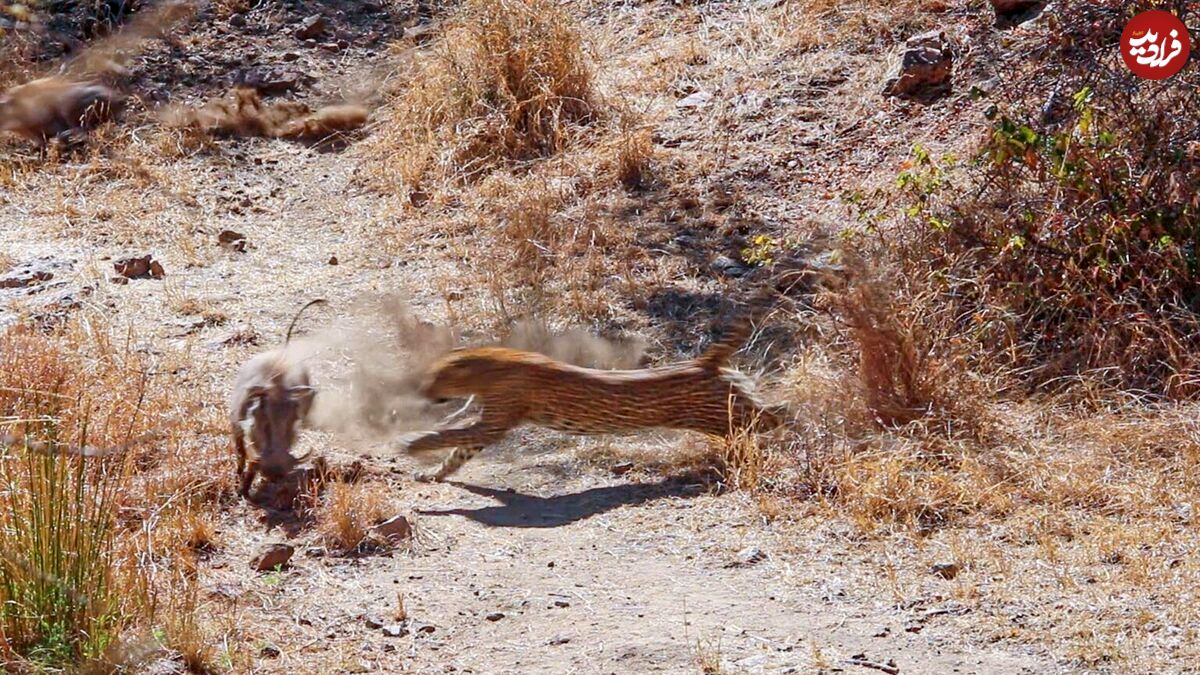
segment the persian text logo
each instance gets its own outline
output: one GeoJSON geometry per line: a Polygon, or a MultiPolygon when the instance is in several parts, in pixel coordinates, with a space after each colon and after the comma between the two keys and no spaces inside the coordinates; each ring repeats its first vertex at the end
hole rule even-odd
{"type": "Polygon", "coordinates": [[[1165,79],[1179,72],[1187,62],[1190,49],[1190,36],[1184,23],[1176,16],[1168,12],[1156,10],[1143,12],[1133,17],[1125,27],[1120,40],[1120,50],[1123,60],[1133,73],[1143,78],[1158,80],[1165,79]]]}

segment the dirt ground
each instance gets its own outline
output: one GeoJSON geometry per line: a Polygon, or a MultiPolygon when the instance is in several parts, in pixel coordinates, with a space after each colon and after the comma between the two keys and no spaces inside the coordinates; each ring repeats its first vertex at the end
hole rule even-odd
{"type": "MultiPolygon", "coordinates": [[[[666,436],[582,440],[524,430],[472,461],[450,484],[424,485],[410,479],[417,463],[397,455],[387,444],[313,431],[302,441],[336,464],[363,461],[368,481],[384,487],[396,512],[410,515],[417,535],[398,550],[335,556],[307,522],[240,501],[224,506],[216,526],[219,546],[200,560],[201,614],[241,641],[240,655],[220,665],[245,672],[704,673],[1050,673],[1077,669],[1066,654],[1044,643],[1006,638],[1042,602],[1004,594],[981,600],[975,585],[988,585],[984,562],[969,583],[932,574],[929,566],[952,558],[959,533],[931,538],[862,536],[851,524],[816,513],[772,520],[750,493],[718,489],[708,476],[657,471],[654,456],[696,447],[694,442],[666,436]],[[252,574],[247,563],[264,543],[296,545],[294,564],[281,572],[252,574]],[[389,636],[401,606],[408,619],[402,635],[389,636]]],[[[66,294],[95,329],[122,335],[173,373],[169,384],[207,392],[212,402],[203,415],[220,421],[224,395],[240,362],[280,340],[296,308],[315,296],[330,300],[302,321],[303,334],[339,327],[361,299],[400,293],[418,317],[439,323],[490,311],[493,299],[465,276],[459,250],[436,236],[402,243],[384,235],[400,221],[401,200],[364,187],[357,147],[329,150],[280,140],[226,139],[216,149],[168,160],[134,160],[152,142],[154,122],[147,122],[125,149],[105,158],[67,158],[42,171],[30,154],[0,199],[0,250],[13,264],[55,260],[63,286],[27,296],[1,290],[10,309],[66,294]],[[130,253],[152,253],[166,268],[165,279],[111,283],[111,259],[130,253]],[[251,247],[240,253],[216,245],[222,230],[241,232],[251,247]],[[211,322],[179,308],[185,300],[227,318],[211,322]],[[447,302],[445,289],[465,289],[462,299],[447,302]]],[[[741,120],[719,151],[672,99],[647,104],[658,140],[705,158],[720,155],[712,180],[757,185],[758,219],[800,222],[804,231],[827,233],[845,213],[836,195],[889,173],[909,149],[907,135],[923,128],[934,149],[966,131],[942,123],[970,105],[962,101],[900,112],[862,93],[885,69],[874,57],[850,54],[840,61],[765,66],[752,53],[724,91],[728,105],[699,115],[741,120]],[[759,78],[773,79],[768,94],[794,98],[743,119],[740,107],[759,78]],[[791,137],[791,155],[754,154],[754,140],[791,137]],[[835,143],[849,150],[837,158],[822,150],[835,143]],[[859,123],[841,125],[858,106],[859,123]]],[[[223,93],[236,50],[252,49],[260,63],[293,63],[316,83],[302,95],[311,102],[335,97],[387,62],[386,41],[418,21],[418,8],[395,7],[363,19],[347,4],[309,2],[250,16],[248,28],[217,21],[186,35],[186,49],[153,47],[134,71],[136,86],[176,102],[223,93]],[[311,13],[346,9],[351,45],[338,51],[300,46],[283,30],[311,13]]],[[[611,22],[617,35],[676,10],[661,2],[639,7],[590,7],[590,26],[611,22]]],[[[657,331],[645,316],[633,328],[646,329],[655,358],[682,358],[688,326],[657,331]]],[[[611,53],[610,87],[657,53],[654,47],[611,53]]],[[[214,471],[233,473],[232,455],[219,425],[204,445],[214,471]]],[[[344,378],[337,353],[322,353],[317,383],[344,378]]],[[[161,673],[183,668],[168,659],[152,666],[161,673]]],[[[644,29],[648,39],[670,30],[668,23],[644,29]]],[[[698,26],[708,19],[687,10],[698,26]]]]}

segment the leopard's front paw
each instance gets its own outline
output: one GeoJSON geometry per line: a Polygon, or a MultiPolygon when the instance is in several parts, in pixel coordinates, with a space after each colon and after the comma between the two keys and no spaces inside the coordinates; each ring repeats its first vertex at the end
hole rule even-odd
{"type": "Polygon", "coordinates": [[[411,432],[402,435],[394,441],[394,445],[397,450],[410,453],[423,451],[419,446],[419,442],[423,440],[437,435],[438,432],[424,431],[422,432],[411,432]]]}

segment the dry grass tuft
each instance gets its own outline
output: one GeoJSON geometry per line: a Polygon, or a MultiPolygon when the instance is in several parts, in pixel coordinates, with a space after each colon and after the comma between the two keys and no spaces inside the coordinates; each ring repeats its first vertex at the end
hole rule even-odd
{"type": "Polygon", "coordinates": [[[653,179],[653,163],[655,155],[651,134],[648,130],[624,129],[616,152],[615,169],[617,179],[627,190],[636,191],[644,189],[650,185],[653,179]]]}
{"type": "Polygon", "coordinates": [[[19,326],[0,334],[0,424],[6,432],[74,447],[117,448],[114,454],[84,459],[65,454],[25,451],[8,454],[0,472],[11,488],[0,493],[0,509],[7,532],[29,534],[11,537],[5,551],[21,564],[6,566],[2,574],[9,604],[23,608],[5,619],[30,623],[4,626],[9,648],[42,665],[101,661],[109,657],[106,646],[130,629],[173,620],[171,606],[160,599],[175,596],[179,579],[160,573],[174,564],[190,567],[190,556],[215,546],[214,524],[201,507],[216,494],[200,488],[213,478],[194,445],[185,445],[178,439],[197,434],[194,402],[186,399],[183,388],[154,386],[154,365],[101,327],[84,322],[70,322],[50,337],[19,326]],[[52,599],[53,608],[29,604],[37,597],[52,599]],[[121,450],[125,440],[147,438],[121,450]],[[86,604],[71,599],[87,597],[86,604]]]}
{"type": "Polygon", "coordinates": [[[374,534],[372,528],[396,513],[390,492],[386,486],[372,483],[351,483],[335,482],[330,484],[317,515],[317,527],[327,545],[344,554],[359,552],[383,546],[386,542],[374,534]]]}
{"type": "Polygon", "coordinates": [[[168,617],[161,630],[162,642],[165,647],[173,652],[189,673],[207,673],[222,672],[219,663],[219,652],[211,636],[207,634],[201,621],[204,614],[199,601],[200,587],[194,575],[180,582],[181,588],[174,597],[169,600],[170,611],[163,613],[168,617]]]}
{"type": "Polygon", "coordinates": [[[388,107],[372,141],[370,153],[383,183],[411,191],[422,190],[425,183],[476,178],[500,165],[546,157],[558,153],[579,135],[579,129],[596,121],[602,114],[593,86],[592,70],[583,51],[581,32],[568,10],[550,0],[467,0],[447,23],[443,38],[418,63],[408,83],[388,107]]]}

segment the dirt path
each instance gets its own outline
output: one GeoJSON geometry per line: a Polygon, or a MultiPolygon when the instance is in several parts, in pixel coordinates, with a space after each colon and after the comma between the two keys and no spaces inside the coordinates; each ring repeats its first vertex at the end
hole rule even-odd
{"type": "MultiPolygon", "coordinates": [[[[395,461],[385,447],[325,447],[332,459],[367,456],[367,468],[415,518],[418,536],[410,550],[358,557],[330,556],[310,529],[274,527],[261,510],[241,502],[229,507],[218,526],[221,548],[201,563],[202,611],[254,653],[253,664],[227,664],[263,672],[577,673],[704,672],[878,672],[851,664],[856,659],[910,673],[1048,673],[1056,668],[1045,655],[988,647],[979,633],[958,625],[973,605],[955,600],[953,582],[931,577],[902,603],[888,582],[889,551],[816,519],[772,525],[744,493],[719,494],[692,480],[657,476],[640,468],[618,476],[587,458],[596,443],[523,432],[470,464],[454,484],[427,486],[410,482],[412,464],[395,461]],[[293,568],[280,574],[248,575],[247,560],[264,542],[289,541],[299,549],[293,568]],[[416,632],[392,638],[382,629],[392,624],[400,596],[416,632]]],[[[327,153],[280,141],[228,141],[222,149],[154,168],[149,178],[114,177],[112,168],[69,164],[45,175],[30,174],[0,202],[0,251],[18,265],[45,257],[71,262],[56,278],[81,304],[82,316],[177,364],[192,385],[212,393],[214,408],[245,356],[278,340],[294,310],[313,296],[328,297],[333,308],[318,321],[336,324],[341,310],[366,295],[404,291],[417,312],[436,319],[442,311],[435,280],[452,280],[458,268],[436,241],[380,248],[377,232],[392,225],[395,203],[356,187],[354,152],[327,153]],[[151,251],[167,269],[166,280],[110,284],[112,255],[151,251]],[[223,325],[201,325],[178,310],[187,298],[229,317],[223,325]],[[216,235],[226,228],[242,233],[253,246],[243,254],[217,248],[216,235]],[[227,336],[238,329],[258,335],[258,346],[230,344],[227,336]]],[[[616,456],[629,447],[652,452],[664,442],[652,438],[612,442],[616,456]]],[[[232,459],[223,439],[211,440],[212,461],[232,473],[232,459]]],[[[312,54],[328,72],[345,56],[312,54]]],[[[0,299],[12,303],[40,297],[9,294],[0,299]]],[[[286,48],[267,47],[264,59],[286,48]]]]}
{"type": "MultiPolygon", "coordinates": [[[[968,608],[953,601],[898,610],[884,584],[840,538],[814,522],[784,529],[764,525],[755,507],[738,494],[715,496],[689,480],[605,476],[560,450],[531,455],[548,441],[528,434],[470,466],[456,483],[429,487],[397,478],[391,486],[415,513],[419,536],[411,552],[350,560],[305,554],[282,580],[244,579],[242,550],[229,551],[228,570],[215,572],[212,584],[233,584],[280,622],[282,659],[268,671],[308,672],[315,660],[333,669],[351,668],[377,672],[574,673],[695,672],[799,673],[841,669],[853,673],[852,657],[883,664],[892,661],[904,673],[1045,673],[1055,669],[1037,656],[989,649],[957,634],[954,618],[968,608]],[[367,622],[391,623],[399,594],[411,620],[432,630],[393,639],[367,622]]],[[[264,533],[249,531],[247,539],[266,539],[264,533]]]]}

